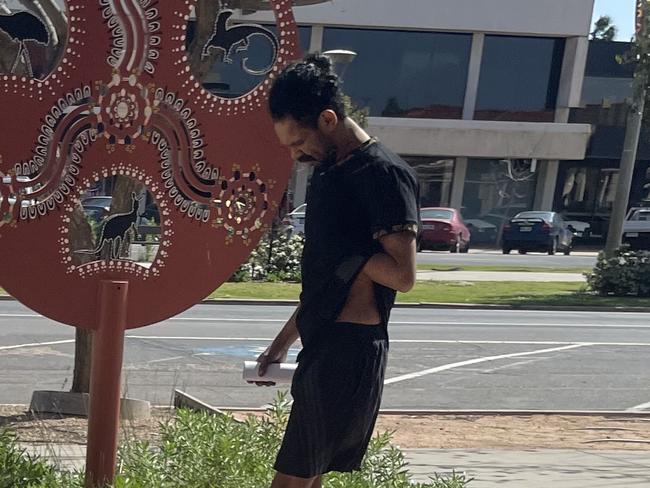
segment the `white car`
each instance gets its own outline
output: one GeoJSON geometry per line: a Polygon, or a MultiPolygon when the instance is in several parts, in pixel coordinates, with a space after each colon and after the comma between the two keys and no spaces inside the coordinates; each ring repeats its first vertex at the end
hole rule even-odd
{"type": "Polygon", "coordinates": [[[630,245],[631,249],[650,249],[650,208],[642,207],[634,207],[629,210],[623,226],[623,242],[630,245]]]}
{"type": "Polygon", "coordinates": [[[284,217],[282,224],[292,233],[304,233],[304,226],[306,210],[307,204],[302,204],[293,210],[284,217]]]}
{"type": "Polygon", "coordinates": [[[590,224],[586,222],[574,220],[565,220],[567,225],[574,229],[574,234],[578,237],[582,238],[589,236],[590,224]]]}

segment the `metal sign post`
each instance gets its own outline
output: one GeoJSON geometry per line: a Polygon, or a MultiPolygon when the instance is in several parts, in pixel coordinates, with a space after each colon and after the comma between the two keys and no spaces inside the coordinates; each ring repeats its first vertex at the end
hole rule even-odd
{"type": "Polygon", "coordinates": [[[100,285],[98,326],[93,338],[89,416],[86,464],[86,487],[102,486],[112,482],[114,478],[118,438],[120,398],[120,383],[124,344],[124,337],[129,283],[125,281],[102,281],[100,285]]]}

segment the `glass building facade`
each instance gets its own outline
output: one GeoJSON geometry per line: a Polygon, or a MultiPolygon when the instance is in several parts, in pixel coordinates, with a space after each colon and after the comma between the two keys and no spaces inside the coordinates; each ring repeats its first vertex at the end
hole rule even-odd
{"type": "Polygon", "coordinates": [[[450,203],[455,161],[456,160],[452,158],[428,157],[406,156],[403,158],[416,170],[420,185],[420,205],[423,207],[447,207],[450,203]]]}
{"type": "Polygon", "coordinates": [[[556,104],[564,51],[564,40],[547,38],[500,36],[488,35],[485,39],[476,107],[474,118],[478,120],[491,120],[545,122],[553,122],[556,104]]]}
{"type": "Polygon", "coordinates": [[[358,55],[345,72],[344,91],[361,107],[368,107],[372,116],[453,119],[461,119],[463,110],[472,38],[470,34],[453,34],[425,32],[337,28],[325,28],[323,40],[323,50],[342,49],[355,51],[358,55]]]}

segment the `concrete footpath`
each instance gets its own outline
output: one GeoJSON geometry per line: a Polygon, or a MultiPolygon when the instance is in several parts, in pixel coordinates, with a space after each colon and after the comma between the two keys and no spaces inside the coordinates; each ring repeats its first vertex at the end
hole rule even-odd
{"type": "MultiPolygon", "coordinates": [[[[475,479],[469,484],[468,488],[620,488],[650,487],[650,451],[621,450],[617,451],[591,451],[534,449],[523,451],[509,450],[467,449],[405,449],[410,471],[414,476],[415,481],[428,481],[432,474],[449,475],[454,471],[475,479]]],[[[85,462],[85,446],[77,444],[36,445],[23,443],[28,453],[43,456],[61,468],[82,470],[85,462]]]]}
{"type": "Polygon", "coordinates": [[[435,472],[442,475],[449,474],[454,470],[474,479],[467,488],[633,488],[650,487],[650,451],[619,450],[615,451],[595,451],[533,449],[524,451],[475,449],[469,450],[457,449],[447,450],[425,449],[405,450],[410,465],[409,469],[417,481],[426,481],[435,472]]]}
{"type": "Polygon", "coordinates": [[[533,282],[586,282],[585,276],[581,273],[549,272],[522,272],[478,271],[417,271],[417,280],[422,281],[465,281],[470,282],[493,281],[510,281],[533,282]]]}

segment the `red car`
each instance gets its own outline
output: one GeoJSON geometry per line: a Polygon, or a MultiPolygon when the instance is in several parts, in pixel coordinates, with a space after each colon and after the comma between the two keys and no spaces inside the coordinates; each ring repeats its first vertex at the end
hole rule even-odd
{"type": "Polygon", "coordinates": [[[470,232],[464,223],[460,214],[456,209],[435,207],[436,208],[423,208],[419,211],[422,223],[422,230],[419,243],[419,250],[448,250],[453,253],[459,252],[463,253],[467,253],[470,247],[470,232]]]}

